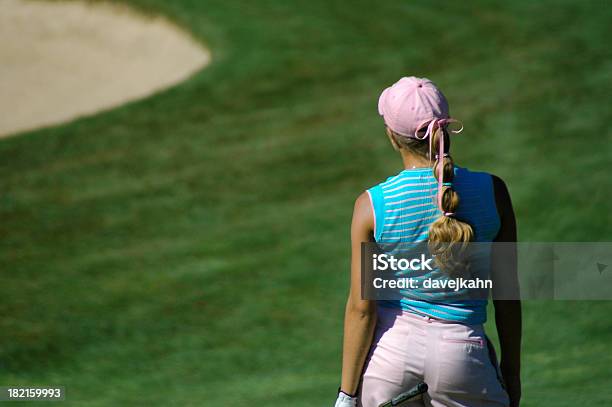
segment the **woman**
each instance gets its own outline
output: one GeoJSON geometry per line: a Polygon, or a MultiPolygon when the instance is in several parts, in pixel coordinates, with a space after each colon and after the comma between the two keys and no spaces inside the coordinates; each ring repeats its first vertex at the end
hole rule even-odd
{"type": "MultiPolygon", "coordinates": [[[[486,300],[472,301],[445,301],[443,297],[431,302],[410,296],[397,301],[373,301],[361,299],[361,243],[370,241],[402,243],[427,242],[431,248],[440,243],[493,242],[516,242],[515,220],[509,194],[503,181],[492,175],[455,166],[450,155],[449,124],[457,121],[450,118],[448,104],[443,94],[427,78],[405,77],[381,93],[378,106],[392,147],[401,154],[404,170],[397,175],[361,194],[356,200],[351,229],[352,251],[350,291],[345,313],[342,378],[336,407],[352,406],[375,407],[425,380],[429,389],[420,400],[411,402],[413,406],[518,406],[521,395],[520,372],[521,310],[519,300],[494,300],[496,324],[501,344],[501,363],[498,368],[492,347],[486,338],[483,325],[486,319],[486,300]]],[[[516,282],[515,258],[511,255],[504,258],[504,284],[516,282]]]]}

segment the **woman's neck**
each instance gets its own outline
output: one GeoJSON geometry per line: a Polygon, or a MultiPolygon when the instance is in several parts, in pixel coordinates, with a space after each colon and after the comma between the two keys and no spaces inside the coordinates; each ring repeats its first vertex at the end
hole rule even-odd
{"type": "Polygon", "coordinates": [[[420,168],[431,167],[431,163],[426,158],[419,155],[414,154],[402,148],[400,151],[404,167],[406,169],[420,168]]]}

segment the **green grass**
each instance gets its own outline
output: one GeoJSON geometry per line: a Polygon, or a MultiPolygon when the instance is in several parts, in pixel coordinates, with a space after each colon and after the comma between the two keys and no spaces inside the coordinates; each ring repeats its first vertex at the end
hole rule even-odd
{"type": "MultiPolygon", "coordinates": [[[[65,385],[70,406],[198,405],[308,406],[332,404],[340,376],[341,327],[348,275],[348,231],[353,201],[361,191],[398,171],[400,162],[388,145],[375,105],[380,91],[404,74],[429,76],[448,94],[454,116],[465,122],[465,132],[454,139],[453,152],[458,164],[495,173],[508,181],[518,218],[521,241],[611,241],[609,164],[612,157],[609,107],[612,60],[608,43],[612,10],[604,1],[470,1],[412,2],[260,1],[133,0],[128,3],[148,12],[166,14],[212,48],[213,64],[178,87],[115,110],[59,126],[0,141],[0,383],[8,385],[65,385]]],[[[524,407],[605,405],[611,402],[611,302],[525,302],[524,369],[524,407]]]]}

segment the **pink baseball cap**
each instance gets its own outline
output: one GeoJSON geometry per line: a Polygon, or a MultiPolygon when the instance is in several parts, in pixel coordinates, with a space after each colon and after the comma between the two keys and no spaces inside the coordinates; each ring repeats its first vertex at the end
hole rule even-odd
{"type": "MultiPolygon", "coordinates": [[[[378,110],[386,125],[396,133],[406,137],[420,139],[428,139],[430,161],[432,158],[432,138],[436,128],[446,128],[447,124],[460,121],[450,118],[448,102],[443,94],[432,81],[426,78],[419,78],[412,76],[402,78],[390,87],[386,88],[379,97],[378,110]],[[426,126],[426,132],[420,136],[416,133],[426,126]]],[[[439,164],[437,177],[438,181],[437,196],[438,206],[444,216],[453,216],[454,213],[445,212],[442,207],[443,181],[443,166],[439,164]]],[[[448,155],[445,146],[445,137],[439,137],[437,150],[440,157],[448,155]]],[[[462,124],[460,129],[450,131],[450,133],[460,133],[463,128],[462,124]]]]}
{"type": "Polygon", "coordinates": [[[396,133],[408,137],[415,138],[418,130],[429,124],[432,120],[441,119],[449,119],[449,106],[446,98],[430,79],[411,76],[402,78],[394,84],[383,91],[379,98],[378,105],[378,110],[386,125],[396,133]]]}

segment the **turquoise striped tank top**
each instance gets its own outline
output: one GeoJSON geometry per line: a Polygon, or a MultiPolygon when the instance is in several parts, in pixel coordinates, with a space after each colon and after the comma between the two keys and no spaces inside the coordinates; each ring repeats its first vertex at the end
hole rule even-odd
{"type": "MultiPolygon", "coordinates": [[[[441,215],[436,202],[437,182],[430,168],[407,169],[368,190],[375,218],[374,235],[376,242],[385,244],[409,244],[427,242],[430,225],[441,215]]],[[[481,172],[475,172],[456,166],[452,187],[459,194],[460,202],[455,214],[457,218],[467,222],[474,228],[475,242],[492,242],[498,233],[500,226],[500,220],[497,211],[491,174],[481,172]]],[[[453,299],[452,294],[430,292],[420,288],[402,294],[402,299],[394,301],[379,301],[379,306],[394,307],[415,313],[445,320],[469,324],[480,324],[486,321],[487,299],[469,300],[453,299]]],[[[435,268],[428,277],[438,278],[445,275],[439,269],[435,268]]]]}

